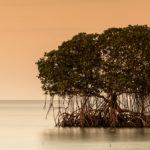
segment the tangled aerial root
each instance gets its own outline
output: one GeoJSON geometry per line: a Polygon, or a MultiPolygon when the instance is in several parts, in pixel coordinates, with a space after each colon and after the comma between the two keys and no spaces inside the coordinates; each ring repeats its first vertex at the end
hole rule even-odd
{"type": "MultiPolygon", "coordinates": [[[[101,114],[103,114],[103,112],[101,112],[98,114],[97,115],[93,113],[87,112],[86,112],[83,114],[75,112],[71,114],[66,113],[60,114],[58,118],[59,118],[57,123],[56,126],[67,127],[112,127],[110,120],[111,120],[110,117],[105,117],[101,114]]],[[[115,119],[116,120],[115,125],[115,127],[150,127],[150,116],[141,116],[140,114],[134,115],[128,113],[126,114],[121,114],[123,115],[118,114],[115,119]]]]}
{"type": "Polygon", "coordinates": [[[54,107],[53,103],[53,98],[51,99],[50,104],[50,108],[53,108],[53,113],[57,111],[56,115],[54,115],[55,125],[59,127],[150,127],[150,116],[148,113],[149,109],[144,109],[148,111],[145,113],[141,112],[141,107],[136,107],[134,104],[136,103],[130,101],[130,104],[127,104],[126,100],[126,106],[122,103],[116,101],[115,105],[111,105],[110,101],[107,102],[102,99],[83,99],[79,98],[75,97],[77,98],[64,99],[60,99],[59,98],[57,107],[54,107]]]}

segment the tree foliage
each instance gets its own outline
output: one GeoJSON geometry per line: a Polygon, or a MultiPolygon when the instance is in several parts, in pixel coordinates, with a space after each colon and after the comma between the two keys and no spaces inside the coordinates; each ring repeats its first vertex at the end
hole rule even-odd
{"type": "Polygon", "coordinates": [[[141,26],[138,25],[134,26],[129,25],[128,27],[120,28],[111,28],[106,30],[101,34],[92,34],[80,33],[76,35],[70,40],[64,42],[59,46],[57,50],[53,50],[47,53],[37,62],[39,73],[38,77],[41,81],[44,92],[52,96],[58,95],[60,97],[66,100],[66,97],[69,97],[67,106],[62,113],[59,109],[60,122],[59,120],[56,125],[65,126],[109,126],[113,127],[118,126],[150,126],[149,117],[145,115],[149,113],[150,79],[150,29],[147,25],[141,26]],[[75,101],[74,97],[78,98],[80,101],[75,101]],[[70,105],[70,101],[76,105],[70,105]],[[73,106],[73,109],[69,110],[67,109],[73,106]]]}

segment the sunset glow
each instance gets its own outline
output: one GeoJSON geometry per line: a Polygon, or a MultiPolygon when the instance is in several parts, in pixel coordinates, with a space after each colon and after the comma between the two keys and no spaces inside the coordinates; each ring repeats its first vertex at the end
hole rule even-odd
{"type": "Polygon", "coordinates": [[[100,33],[106,29],[110,27],[122,27],[130,25],[128,24],[135,25],[137,24],[142,25],[146,24],[150,27],[150,22],[149,18],[150,12],[150,0],[12,0],[0,0],[0,70],[0,100],[39,100],[44,98],[40,82],[37,78],[38,72],[35,63],[39,58],[43,56],[44,52],[54,49],[64,41],[70,39],[74,35],[80,32],[95,33],[95,32],[100,33]]]}

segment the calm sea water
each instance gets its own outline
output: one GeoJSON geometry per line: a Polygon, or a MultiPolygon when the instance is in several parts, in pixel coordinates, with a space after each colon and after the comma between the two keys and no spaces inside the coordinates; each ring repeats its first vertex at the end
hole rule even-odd
{"type": "Polygon", "coordinates": [[[42,109],[44,101],[0,101],[0,149],[3,150],[150,150],[150,129],[116,129],[116,130],[100,128],[87,128],[83,129],[77,128],[55,128],[53,120],[51,113],[46,121],[45,119],[46,111],[42,109]]]}

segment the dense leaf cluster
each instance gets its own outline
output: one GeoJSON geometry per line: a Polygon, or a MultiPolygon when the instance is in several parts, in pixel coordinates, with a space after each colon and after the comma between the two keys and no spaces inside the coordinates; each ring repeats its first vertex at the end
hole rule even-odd
{"type": "Polygon", "coordinates": [[[74,37],[70,40],[63,42],[61,46],[59,46],[57,50],[53,50],[45,54],[37,63],[39,72],[39,76],[38,76],[41,81],[43,86],[43,90],[51,95],[59,95],[63,96],[80,94],[79,95],[95,96],[99,96],[103,92],[109,94],[113,92],[117,94],[128,93],[137,93],[148,94],[150,85],[150,28],[146,26],[137,26],[130,26],[123,28],[111,28],[105,31],[101,34],[92,34],[80,33],[74,37]]]}

